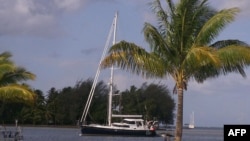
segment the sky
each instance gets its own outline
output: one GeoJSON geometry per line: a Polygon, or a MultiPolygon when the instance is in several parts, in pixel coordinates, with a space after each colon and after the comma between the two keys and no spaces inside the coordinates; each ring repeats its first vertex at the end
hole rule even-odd
{"type": "MultiPolygon", "coordinates": [[[[46,94],[53,87],[59,90],[65,87],[74,86],[79,81],[83,81],[94,77],[100,60],[103,49],[106,43],[113,19],[116,11],[119,13],[118,20],[117,36],[117,41],[124,40],[135,43],[144,47],[148,47],[144,40],[142,32],[143,24],[147,22],[154,24],[155,22],[154,16],[148,4],[149,0],[7,0],[0,0],[0,52],[9,51],[13,55],[12,59],[17,65],[25,68],[36,75],[36,80],[27,82],[32,88],[41,90],[46,94]]],[[[250,81],[249,77],[244,78],[234,73],[214,79],[210,79],[201,84],[199,84],[194,81],[189,82],[188,89],[184,94],[184,123],[188,123],[190,115],[194,111],[196,126],[221,127],[225,124],[250,124],[250,81]]],[[[215,9],[229,8],[237,6],[242,10],[235,20],[224,29],[216,40],[231,39],[239,39],[250,44],[250,17],[249,0],[209,0],[209,2],[215,9]]],[[[165,84],[172,91],[174,84],[170,78],[159,80],[149,79],[145,79],[138,76],[115,68],[114,82],[119,90],[123,90],[128,89],[132,85],[140,87],[143,82],[165,84]]],[[[102,70],[99,80],[108,81],[110,69],[102,70]]],[[[247,75],[250,75],[250,69],[246,68],[247,75]]],[[[176,95],[171,96],[176,100],[176,95]]]]}

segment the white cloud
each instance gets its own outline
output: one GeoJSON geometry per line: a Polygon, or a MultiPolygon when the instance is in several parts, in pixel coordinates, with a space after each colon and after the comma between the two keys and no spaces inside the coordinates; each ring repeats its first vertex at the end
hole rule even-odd
{"type": "Polygon", "coordinates": [[[62,9],[68,11],[73,11],[78,9],[83,6],[83,5],[89,1],[90,0],[54,0],[56,6],[60,9],[62,9]]]}
{"type": "MultiPolygon", "coordinates": [[[[209,79],[202,83],[198,83],[194,81],[190,81],[188,87],[188,93],[193,93],[205,95],[215,95],[219,93],[231,93],[235,94],[240,92],[239,91],[244,95],[249,87],[249,81],[250,81],[247,77],[246,79],[244,78],[239,74],[233,73],[231,73],[225,76],[222,75],[217,78],[213,78],[209,79]]],[[[246,69],[246,73],[249,74],[247,70],[246,69]]]]}
{"type": "Polygon", "coordinates": [[[89,0],[44,0],[40,1],[34,0],[0,0],[1,5],[0,6],[0,36],[7,35],[30,35],[50,37],[53,36],[57,36],[62,34],[63,30],[60,26],[60,18],[64,12],[71,12],[79,9],[89,0]]]}
{"type": "MultiPolygon", "coordinates": [[[[71,12],[78,10],[89,4],[96,2],[102,2],[104,1],[98,0],[39,0],[41,1],[35,0],[0,0],[1,5],[0,6],[0,35],[24,35],[47,36],[57,36],[62,34],[63,30],[60,26],[60,18],[64,13],[71,12]]],[[[246,16],[250,15],[250,9],[246,6],[250,5],[250,0],[223,0],[219,1],[211,0],[211,4],[212,4],[218,8],[225,8],[237,6],[242,9],[241,15],[246,16]]],[[[112,0],[108,0],[104,2],[108,2],[120,2],[130,4],[137,7],[141,11],[144,17],[144,21],[150,22],[155,21],[153,13],[151,13],[150,8],[147,4],[150,0],[124,1],[112,0]]]]}
{"type": "Polygon", "coordinates": [[[53,14],[49,13],[48,12],[45,5],[41,5],[43,4],[30,0],[17,0],[19,1],[11,0],[0,0],[1,5],[0,16],[1,20],[0,21],[0,35],[31,35],[29,34],[35,35],[39,35],[44,34],[45,30],[49,34],[54,34],[52,33],[58,28],[54,28],[55,30],[47,30],[49,29],[56,26],[57,24],[56,20],[53,14]]]}

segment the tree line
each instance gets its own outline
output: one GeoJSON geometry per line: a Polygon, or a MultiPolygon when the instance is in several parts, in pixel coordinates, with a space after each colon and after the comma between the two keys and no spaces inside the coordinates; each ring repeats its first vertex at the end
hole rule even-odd
{"type": "MultiPolygon", "coordinates": [[[[20,124],[45,125],[76,125],[81,117],[85,104],[92,86],[93,81],[91,78],[86,80],[77,82],[74,87],[66,87],[58,90],[52,87],[45,95],[41,90],[34,90],[36,97],[35,103],[33,105],[29,105],[22,103],[11,102],[5,101],[0,101],[0,119],[3,124],[13,124],[17,119],[20,124]]],[[[170,95],[170,93],[166,86],[158,84],[150,84],[144,83],[138,88],[135,86],[131,86],[130,88],[123,91],[115,90],[120,95],[114,96],[112,105],[114,113],[121,114],[139,114],[144,115],[144,118],[150,120],[156,120],[161,121],[165,123],[173,123],[174,113],[175,104],[173,99],[170,95]]],[[[94,96],[89,113],[87,117],[87,121],[93,123],[98,123],[102,124],[106,123],[107,119],[107,113],[108,89],[108,85],[101,81],[99,81],[96,87],[94,96]]]]}

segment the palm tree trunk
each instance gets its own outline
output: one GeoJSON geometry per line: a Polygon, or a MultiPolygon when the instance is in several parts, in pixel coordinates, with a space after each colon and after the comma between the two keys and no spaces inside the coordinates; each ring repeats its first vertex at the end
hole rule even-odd
{"type": "Polygon", "coordinates": [[[178,94],[177,92],[178,97],[177,106],[177,115],[176,122],[175,137],[175,141],[181,141],[182,139],[182,135],[183,119],[183,88],[178,88],[178,94]]]}

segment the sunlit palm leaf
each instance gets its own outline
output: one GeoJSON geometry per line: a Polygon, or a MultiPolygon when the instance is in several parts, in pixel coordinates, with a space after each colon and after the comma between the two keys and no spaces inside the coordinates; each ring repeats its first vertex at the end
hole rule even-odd
{"type": "Polygon", "coordinates": [[[2,101],[17,102],[24,102],[28,104],[33,104],[35,100],[35,96],[34,93],[25,86],[23,85],[12,84],[10,85],[0,87],[0,98],[2,101]]]}
{"type": "Polygon", "coordinates": [[[220,67],[215,67],[214,65],[210,64],[208,64],[204,66],[202,66],[198,69],[197,70],[195,74],[194,72],[194,77],[198,82],[202,82],[208,78],[217,77],[220,75],[224,75],[229,73],[234,72],[241,74],[244,77],[246,77],[246,72],[245,74],[244,68],[250,65],[250,48],[247,46],[238,46],[233,44],[232,46],[228,45],[225,47],[221,48],[216,51],[216,55],[218,56],[221,63],[220,62],[220,67]]]}
{"type": "Polygon", "coordinates": [[[244,70],[245,67],[250,65],[250,60],[249,47],[245,46],[240,46],[233,45],[229,46],[222,48],[218,50],[218,55],[223,63],[222,71],[225,73],[231,72],[235,72],[239,73],[244,77],[246,77],[244,70]]]}
{"type": "Polygon", "coordinates": [[[1,79],[5,72],[10,72],[14,70],[15,68],[14,63],[8,59],[12,56],[11,55],[9,52],[3,52],[5,53],[1,53],[0,56],[0,79],[1,79]]]}
{"type": "Polygon", "coordinates": [[[0,54],[0,101],[4,101],[21,102],[25,103],[30,104],[34,103],[34,93],[28,87],[24,85],[23,85],[18,84],[22,81],[30,80],[34,80],[35,79],[35,75],[30,72],[25,70],[24,68],[18,67],[10,60],[11,55],[12,54],[8,52],[4,52],[0,54]]]}
{"type": "Polygon", "coordinates": [[[159,76],[163,77],[166,73],[163,62],[160,58],[153,54],[148,53],[147,51],[133,43],[131,43],[124,41],[122,41],[114,45],[110,51],[110,55],[105,58],[102,62],[102,67],[105,68],[109,67],[113,64],[121,68],[132,72],[138,74],[148,77],[156,76],[157,78],[156,74],[158,74],[158,78],[159,76]]]}
{"type": "Polygon", "coordinates": [[[208,47],[195,47],[191,48],[186,57],[183,63],[185,69],[186,68],[188,72],[188,74],[192,74],[194,70],[199,68],[200,67],[210,64],[214,66],[219,68],[221,64],[219,58],[216,53],[216,50],[212,48],[208,47]]]}

